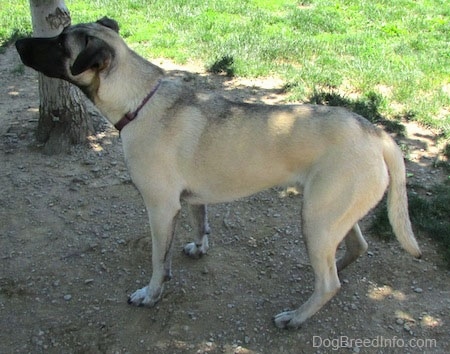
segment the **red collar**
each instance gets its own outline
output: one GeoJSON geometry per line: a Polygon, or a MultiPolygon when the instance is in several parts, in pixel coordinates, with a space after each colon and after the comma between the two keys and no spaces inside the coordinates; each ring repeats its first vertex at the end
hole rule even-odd
{"type": "Polygon", "coordinates": [[[122,117],[119,122],[118,122],[113,126],[120,132],[125,126],[131,122],[136,118],[140,111],[156,92],[161,84],[161,79],[160,81],[159,79],[157,84],[152,90],[143,100],[136,110],[132,112],[129,112],[122,117]]]}

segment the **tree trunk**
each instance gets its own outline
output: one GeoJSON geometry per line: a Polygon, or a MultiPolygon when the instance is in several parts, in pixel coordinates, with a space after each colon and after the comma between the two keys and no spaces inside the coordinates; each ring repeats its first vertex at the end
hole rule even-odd
{"type": "MultiPolygon", "coordinates": [[[[80,143],[85,141],[87,136],[93,131],[91,120],[85,102],[85,98],[79,89],[65,81],[51,78],[39,74],[39,91],[40,95],[39,120],[36,135],[38,141],[45,144],[44,152],[50,154],[68,152],[71,145],[80,143]]],[[[71,21],[70,14],[63,0],[29,0],[33,26],[33,36],[38,37],[52,37],[58,35],[71,21]]]]}

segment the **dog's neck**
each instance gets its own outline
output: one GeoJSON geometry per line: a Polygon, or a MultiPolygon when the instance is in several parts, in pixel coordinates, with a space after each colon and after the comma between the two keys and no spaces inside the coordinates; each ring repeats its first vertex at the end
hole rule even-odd
{"type": "Polygon", "coordinates": [[[141,103],[135,110],[124,115],[119,122],[118,122],[113,126],[120,132],[123,128],[134,120],[138,115],[140,111],[153,96],[156,92],[161,84],[161,80],[158,80],[158,82],[156,85],[144,99],[141,103]]]}
{"type": "Polygon", "coordinates": [[[157,86],[159,89],[159,83],[164,76],[164,71],[160,68],[134,53],[131,49],[127,48],[131,52],[126,56],[127,60],[127,64],[111,68],[111,71],[100,78],[101,82],[98,91],[93,100],[95,104],[105,116],[113,125],[117,125],[124,117],[131,112],[139,111],[144,107],[146,102],[142,104],[149,95],[157,86]],[[111,80],[114,76],[114,85],[107,84],[106,81],[111,80]]]}

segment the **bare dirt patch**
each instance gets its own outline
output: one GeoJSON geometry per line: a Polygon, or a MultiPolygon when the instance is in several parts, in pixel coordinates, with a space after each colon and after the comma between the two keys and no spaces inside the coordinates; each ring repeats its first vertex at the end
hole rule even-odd
{"type": "MultiPolygon", "coordinates": [[[[153,309],[130,307],[126,301],[129,294],[149,280],[151,265],[148,221],[142,200],[132,184],[123,161],[120,137],[110,125],[101,122],[97,135],[91,137],[89,144],[75,148],[70,155],[44,156],[34,137],[38,108],[37,75],[30,70],[21,71],[18,57],[12,48],[0,56],[0,71],[2,79],[0,102],[0,187],[0,353],[331,353],[337,344],[343,345],[339,352],[389,353],[411,352],[450,353],[450,273],[444,269],[435,244],[422,235],[417,235],[425,256],[421,261],[414,260],[401,249],[397,242],[385,243],[366,232],[370,251],[341,274],[342,289],[334,299],[297,331],[278,330],[271,322],[273,316],[284,309],[298,307],[312,292],[313,278],[303,242],[299,220],[302,195],[290,194],[282,189],[273,189],[233,203],[210,206],[211,232],[209,255],[195,261],[187,258],[181,252],[183,245],[193,237],[186,213],[182,214],[178,230],[173,263],[174,279],[168,283],[163,300],[153,309]]],[[[224,77],[207,75],[194,68],[171,67],[159,60],[169,71],[203,90],[220,90],[231,99],[273,103],[280,99],[280,83],[231,81],[224,77]]],[[[428,186],[444,176],[434,165],[435,155],[433,133],[420,129],[401,141],[409,147],[408,171],[412,173],[411,182],[428,186]]],[[[364,230],[373,216],[369,215],[361,222],[364,230]]]]}

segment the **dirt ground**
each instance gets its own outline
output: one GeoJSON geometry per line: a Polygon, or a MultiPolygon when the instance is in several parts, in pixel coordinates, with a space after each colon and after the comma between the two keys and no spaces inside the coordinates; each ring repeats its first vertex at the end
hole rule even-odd
{"type": "MultiPolygon", "coordinates": [[[[396,241],[384,243],[366,231],[369,251],[341,274],[342,288],[336,297],[297,331],[278,330],[272,323],[272,317],[283,310],[298,307],[312,293],[313,277],[303,242],[299,220],[301,196],[282,189],[273,189],[239,201],[210,207],[211,238],[209,254],[198,260],[187,259],[181,252],[182,246],[193,238],[186,212],[182,213],[178,229],[173,262],[174,278],[168,283],[163,300],[153,309],[131,307],[127,302],[127,296],[148,281],[151,273],[151,250],[147,217],[142,200],[131,182],[123,161],[120,137],[110,125],[101,120],[96,135],[91,137],[89,144],[75,148],[70,155],[46,156],[34,137],[38,108],[37,75],[31,70],[21,71],[17,54],[11,47],[0,58],[0,157],[0,353],[333,353],[450,353],[450,272],[445,269],[435,244],[423,235],[417,235],[424,254],[423,260],[416,260],[404,252],[396,241]]],[[[164,62],[166,70],[203,90],[219,90],[232,99],[272,103],[283,98],[279,93],[280,81],[241,81],[209,76],[192,67],[177,68],[164,62]]],[[[444,177],[442,171],[432,166],[437,154],[432,133],[408,123],[409,136],[401,141],[409,149],[409,184],[426,186],[420,192],[427,196],[426,187],[444,177]]],[[[361,222],[364,231],[373,216],[369,215],[361,222]]]]}

